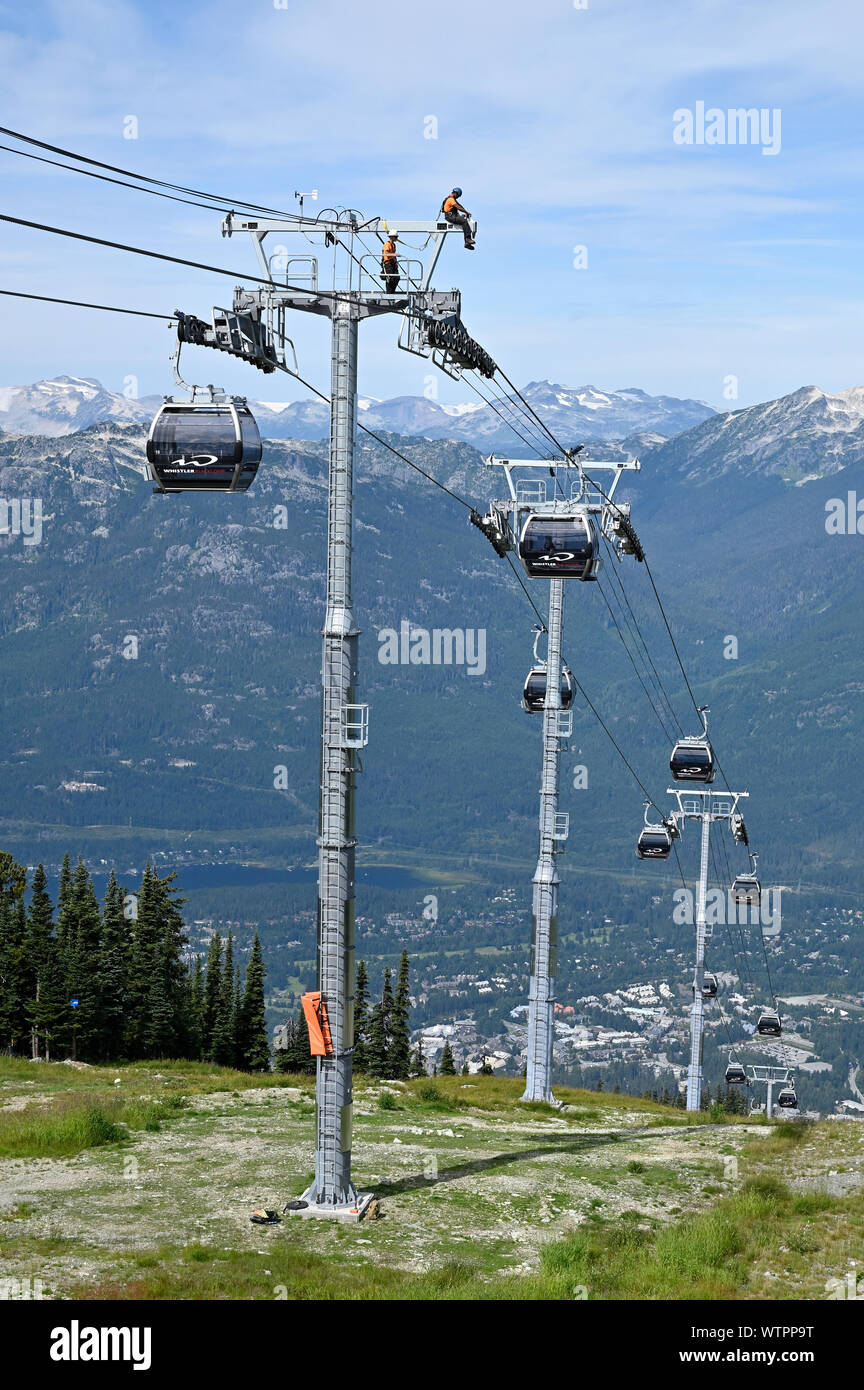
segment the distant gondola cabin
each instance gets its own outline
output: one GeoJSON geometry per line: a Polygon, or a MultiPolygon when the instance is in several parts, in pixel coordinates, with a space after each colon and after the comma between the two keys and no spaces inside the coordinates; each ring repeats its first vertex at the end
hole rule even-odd
{"type": "MultiPolygon", "coordinates": [[[[545,664],[532,667],[525,682],[522,701],[523,708],[529,713],[540,712],[544,709],[547,685],[547,672],[545,664]]],[[[573,697],[573,681],[572,674],[567,666],[563,664],[560,674],[560,708],[566,711],[572,707],[573,697]]]]}

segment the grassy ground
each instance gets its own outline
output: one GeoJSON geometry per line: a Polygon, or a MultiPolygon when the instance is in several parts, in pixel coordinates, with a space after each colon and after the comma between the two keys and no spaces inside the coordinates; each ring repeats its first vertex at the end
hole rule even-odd
{"type": "Polygon", "coordinates": [[[164,1063],[103,1069],[4,1060],[0,1060],[0,1276],[40,1279],[48,1296],[150,1299],[805,1299],[826,1297],[826,1283],[864,1265],[864,1127],[854,1122],[710,1125],[660,1105],[621,1096],[562,1090],[563,1108],[519,1104],[520,1083],[499,1078],[460,1077],[385,1086],[360,1081],[355,1092],[354,1175],[360,1188],[378,1193],[383,1218],[347,1227],[286,1217],[278,1227],[252,1227],[248,1213],[258,1205],[278,1208],[303,1189],[311,1176],[314,1106],[312,1081],[295,1077],[254,1077],[205,1065],[164,1063]]]}

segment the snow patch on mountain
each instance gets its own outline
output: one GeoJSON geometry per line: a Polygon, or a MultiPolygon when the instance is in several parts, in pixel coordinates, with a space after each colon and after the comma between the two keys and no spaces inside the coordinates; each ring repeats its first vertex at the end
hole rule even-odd
{"type": "Polygon", "coordinates": [[[721,415],[717,415],[663,445],[654,456],[656,466],[679,471],[683,476],[704,480],[729,474],[761,474],[797,486],[833,474],[864,457],[864,387],[853,387],[831,394],[811,384],[777,399],[721,415]]]}
{"type": "MultiPolygon", "coordinates": [[[[619,440],[642,430],[670,437],[715,414],[705,402],[651,396],[633,387],[621,392],[602,390],[590,384],[574,389],[547,380],[528,383],[521,394],[566,445],[585,439],[619,440]]],[[[97,379],[61,376],[29,385],[0,388],[0,428],[5,434],[62,436],[104,421],[149,424],[162,399],[154,396],[135,400],[106,390],[97,379]]],[[[358,412],[368,427],[405,435],[467,442],[484,449],[512,448],[518,438],[505,417],[524,410],[513,398],[505,409],[474,400],[443,405],[424,396],[400,396],[383,400],[363,395],[358,401],[358,412]]],[[[291,402],[250,401],[264,437],[321,440],[329,434],[329,409],[325,402],[309,399],[291,402]]]]}

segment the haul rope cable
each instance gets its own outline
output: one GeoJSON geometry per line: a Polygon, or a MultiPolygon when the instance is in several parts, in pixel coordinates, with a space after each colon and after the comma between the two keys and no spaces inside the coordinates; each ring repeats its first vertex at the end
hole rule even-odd
{"type": "MultiPolygon", "coordinates": [[[[20,141],[83,163],[160,187],[209,199],[214,203],[225,203],[225,209],[210,208],[215,211],[233,211],[238,208],[247,209],[253,213],[266,214],[304,223],[310,220],[295,213],[289,213],[239,199],[234,199],[206,192],[141,174],[94,159],[0,126],[0,133],[20,141]]],[[[73,166],[64,166],[75,172],[87,175],[91,172],[86,169],[75,170],[73,166]]],[[[25,151],[13,151],[24,156],[25,151]]]]}

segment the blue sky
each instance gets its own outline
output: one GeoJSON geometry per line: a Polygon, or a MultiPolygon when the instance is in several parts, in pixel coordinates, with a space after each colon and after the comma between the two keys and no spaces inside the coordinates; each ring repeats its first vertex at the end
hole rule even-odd
{"type": "MultiPolygon", "coordinates": [[[[19,7],[0,3],[1,123],[106,161],[201,188],[291,209],[294,189],[320,189],[322,203],[353,205],[369,215],[430,216],[454,181],[480,222],[477,252],[467,255],[451,237],[437,284],[461,286],[467,326],[518,383],[546,377],[571,385],[634,386],[735,408],[813,383],[832,391],[864,382],[860,275],[861,84],[864,8],[845,0],[822,6],[800,0],[590,0],[578,10],[570,0],[446,0],[398,7],[380,0],[222,1],[176,4],[65,0],[19,7]],[[741,106],[781,110],[781,149],[772,157],[756,146],[675,144],[672,113],[699,103],[722,110],[741,106]],[[588,269],[574,269],[573,247],[587,246],[588,269]],[[124,117],[138,119],[138,140],[123,139],[124,117]],[[724,380],[737,377],[738,400],[724,399],[724,380]],[[424,119],[438,120],[438,139],[424,139],[424,119]]],[[[38,165],[0,151],[1,211],[255,273],[251,247],[242,239],[222,240],[217,216],[38,165]]],[[[156,323],[4,300],[0,386],[65,372],[97,377],[115,391],[135,375],[142,394],[170,388],[170,331],[156,323]]],[[[0,224],[0,287],[170,311],[177,305],[207,317],[212,304],[229,302],[233,282],[0,224]]],[[[421,394],[427,366],[395,349],[396,323],[386,320],[362,327],[360,382],[368,395],[421,394]]],[[[303,374],[327,388],[327,324],[296,315],[296,341],[303,374]]],[[[305,394],[286,379],[270,380],[220,358],[218,380],[261,399],[293,399],[305,394]]],[[[467,389],[441,380],[442,401],[468,398],[467,389]]],[[[201,377],[215,375],[210,353],[201,377]]]]}

